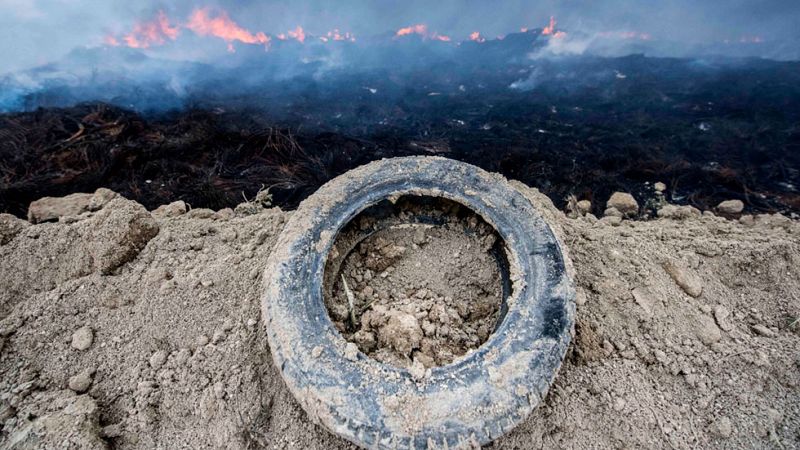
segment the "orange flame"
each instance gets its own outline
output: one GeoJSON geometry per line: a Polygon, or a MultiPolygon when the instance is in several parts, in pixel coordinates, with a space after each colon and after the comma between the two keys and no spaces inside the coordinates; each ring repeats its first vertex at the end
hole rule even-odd
{"type": "Polygon", "coordinates": [[[306,37],[305,33],[302,27],[301,26],[297,26],[295,30],[292,30],[288,31],[289,38],[290,37],[302,43],[305,41],[305,37],[306,37]]]}
{"type": "Polygon", "coordinates": [[[409,35],[413,34],[417,34],[421,36],[425,39],[437,40],[444,42],[449,42],[453,39],[446,35],[441,35],[435,32],[429,32],[427,26],[423,24],[418,24],[407,27],[401,28],[396,32],[395,36],[400,37],[409,35]]]}
{"type": "Polygon", "coordinates": [[[268,49],[271,38],[262,32],[254,34],[240,26],[228,17],[226,11],[221,11],[217,17],[210,17],[209,12],[209,8],[201,8],[195,10],[191,15],[186,26],[197,34],[203,36],[213,36],[222,39],[228,43],[228,51],[234,52],[233,42],[238,41],[249,44],[262,44],[268,49]]]}
{"type": "Polygon", "coordinates": [[[557,23],[553,15],[552,17],[551,15],[549,25],[543,28],[542,33],[542,35],[551,35],[554,33],[556,24],[557,23]]]}
{"type": "MultiPolygon", "coordinates": [[[[135,24],[133,30],[121,38],[125,45],[132,48],[147,48],[154,45],[162,45],[168,40],[175,40],[180,32],[179,25],[171,26],[169,19],[163,11],[159,11],[154,19],[150,21],[135,24]]],[[[117,46],[121,45],[120,39],[114,36],[110,35],[104,38],[104,43],[111,46],[117,46]]]]}
{"type": "Polygon", "coordinates": [[[485,38],[482,37],[478,31],[474,31],[476,32],[472,32],[469,36],[470,41],[480,42],[479,43],[485,42],[485,38]]]}
{"type": "Polygon", "coordinates": [[[427,26],[423,24],[419,24],[399,29],[396,33],[397,37],[413,34],[418,34],[423,36],[427,35],[427,26]]]}
{"type": "Polygon", "coordinates": [[[335,29],[331,31],[328,31],[326,35],[319,38],[325,42],[329,40],[340,41],[348,41],[355,42],[355,37],[349,32],[340,33],[339,29],[335,29]]]}

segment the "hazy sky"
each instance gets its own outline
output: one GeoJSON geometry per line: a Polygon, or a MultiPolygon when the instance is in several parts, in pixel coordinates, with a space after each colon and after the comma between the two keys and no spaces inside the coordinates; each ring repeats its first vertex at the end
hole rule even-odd
{"type": "Polygon", "coordinates": [[[208,6],[225,8],[233,20],[250,30],[276,34],[299,25],[312,33],[322,33],[333,28],[352,31],[358,36],[382,33],[415,23],[426,23],[431,29],[460,40],[476,30],[490,37],[528,27],[544,26],[551,14],[557,17],[560,29],[590,32],[622,30],[650,33],[655,39],[665,39],[690,44],[728,39],[735,40],[745,36],[757,36],[770,41],[797,41],[800,37],[800,0],[546,0],[542,1],[436,0],[294,0],[290,1],[220,0],[201,1],[105,0],[0,0],[0,73],[45,63],[58,58],[77,46],[99,45],[106,34],[128,32],[136,21],[152,18],[158,10],[163,10],[176,22],[184,21],[194,8],[208,6]]]}

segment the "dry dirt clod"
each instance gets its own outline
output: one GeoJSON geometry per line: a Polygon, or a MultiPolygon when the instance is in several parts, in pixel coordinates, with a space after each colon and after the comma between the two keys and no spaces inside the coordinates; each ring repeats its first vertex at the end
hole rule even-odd
{"type": "Polygon", "coordinates": [[[90,387],[93,381],[92,376],[92,371],[87,369],[69,378],[68,383],[69,388],[73,391],[80,394],[86,392],[90,387]]]}
{"type": "Polygon", "coordinates": [[[756,324],[751,327],[751,328],[754,332],[760,336],[765,337],[775,337],[776,333],[767,327],[761,324],[756,324]]]}
{"type": "Polygon", "coordinates": [[[614,208],[625,216],[628,217],[633,217],[638,213],[639,207],[638,203],[631,194],[622,192],[614,192],[607,202],[607,208],[614,208]]]}
{"type": "Polygon", "coordinates": [[[71,341],[71,345],[74,349],[82,351],[86,350],[90,348],[93,342],[94,337],[94,333],[92,329],[88,326],[83,326],[77,330],[73,333],[71,341]]]}
{"type": "Polygon", "coordinates": [[[188,208],[185,202],[181,200],[179,200],[168,204],[160,206],[151,212],[152,216],[160,219],[176,217],[184,214],[187,212],[188,208]]]}
{"type": "Polygon", "coordinates": [[[84,193],[76,193],[61,197],[45,197],[31,203],[28,210],[28,220],[33,224],[57,219],[61,217],[78,215],[89,210],[90,203],[94,194],[84,193]]]}
{"type": "Polygon", "coordinates": [[[727,200],[720,203],[717,207],[717,211],[722,214],[732,215],[741,213],[744,208],[744,203],[740,200],[727,200]]]}
{"type": "Polygon", "coordinates": [[[665,270],[680,287],[688,294],[693,297],[699,297],[702,293],[703,287],[702,280],[695,273],[678,261],[673,260],[669,260],[663,263],[663,267],[665,270]]]}
{"type": "Polygon", "coordinates": [[[730,320],[730,311],[725,307],[719,304],[714,310],[714,316],[717,323],[721,329],[725,331],[729,331],[733,329],[733,325],[730,320]]]}
{"type": "Polygon", "coordinates": [[[163,366],[167,359],[167,353],[163,350],[159,350],[154,352],[149,359],[149,363],[152,368],[156,370],[163,366]]]}
{"type": "Polygon", "coordinates": [[[701,342],[706,345],[711,345],[719,341],[722,337],[720,329],[717,326],[714,320],[710,316],[702,315],[698,317],[699,322],[695,331],[696,335],[701,342]]]}

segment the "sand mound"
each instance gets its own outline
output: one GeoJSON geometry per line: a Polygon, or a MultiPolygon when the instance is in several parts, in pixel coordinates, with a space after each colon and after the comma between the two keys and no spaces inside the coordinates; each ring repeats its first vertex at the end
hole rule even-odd
{"type": "MultiPolygon", "coordinates": [[[[65,442],[84,448],[212,447],[347,448],[352,446],[309,422],[274,370],[260,319],[261,271],[288,213],[251,204],[238,212],[198,210],[153,216],[136,203],[117,197],[97,208],[51,223],[31,225],[5,215],[0,218],[0,447],[32,448],[65,442]]],[[[741,222],[706,215],[648,221],[596,221],[592,216],[568,219],[534,189],[525,191],[562,234],[577,273],[578,301],[576,336],[566,361],[543,405],[512,433],[494,443],[497,448],[600,447],[690,448],[695,447],[798,447],[800,435],[800,224],[769,215],[741,222]]]]}

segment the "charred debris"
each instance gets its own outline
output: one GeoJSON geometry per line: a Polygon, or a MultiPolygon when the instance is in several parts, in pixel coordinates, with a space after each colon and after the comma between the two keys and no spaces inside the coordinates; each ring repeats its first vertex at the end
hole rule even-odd
{"type": "Polygon", "coordinates": [[[182,198],[193,207],[228,208],[268,187],[277,205],[292,208],[330,178],[371,160],[402,155],[440,155],[465,161],[539,188],[563,208],[567,196],[591,200],[598,210],[614,190],[631,192],[644,204],[652,195],[653,182],[665,182],[667,201],[708,209],[723,200],[742,199],[748,211],[799,213],[800,203],[800,63],[747,59],[687,59],[651,58],[640,55],[612,58],[584,56],[532,59],[505,54],[476,58],[466,47],[458,53],[420,56],[406,67],[377,64],[369,68],[321,73],[310,69],[286,78],[251,78],[222,73],[196,83],[179,97],[158,84],[111,81],[104,101],[71,105],[83,97],[73,86],[50,86],[26,97],[25,111],[0,115],[0,211],[23,216],[31,200],[108,187],[151,208],[182,198]]]}

